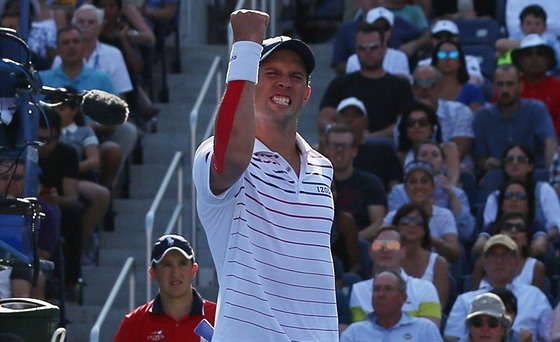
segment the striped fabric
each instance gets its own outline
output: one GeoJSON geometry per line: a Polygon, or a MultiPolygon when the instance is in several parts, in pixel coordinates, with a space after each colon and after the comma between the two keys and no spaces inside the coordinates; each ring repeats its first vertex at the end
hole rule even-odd
{"type": "Polygon", "coordinates": [[[332,177],[332,167],[329,161],[309,146],[299,135],[297,144],[302,152],[302,165],[299,178],[295,175],[286,161],[257,140],[250,165],[239,181],[224,194],[214,197],[209,188],[209,177],[211,164],[212,138],[204,142],[198,149],[193,169],[194,182],[197,188],[197,206],[199,217],[206,232],[216,267],[220,284],[217,321],[213,341],[338,341],[337,316],[334,286],[334,274],[330,249],[330,232],[333,216],[333,206],[330,188],[332,177]]]}

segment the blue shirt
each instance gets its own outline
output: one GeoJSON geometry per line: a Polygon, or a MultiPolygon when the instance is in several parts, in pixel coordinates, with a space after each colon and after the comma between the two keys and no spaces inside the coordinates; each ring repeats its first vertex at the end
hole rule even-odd
{"type": "Polygon", "coordinates": [[[395,325],[388,329],[382,327],[377,324],[377,316],[374,311],[368,315],[366,321],[358,322],[351,324],[341,335],[340,342],[361,342],[382,341],[387,342],[408,341],[412,342],[417,341],[426,341],[435,342],[443,340],[436,325],[432,322],[425,318],[416,318],[410,317],[407,313],[403,312],[400,320],[395,325]]]}
{"type": "Polygon", "coordinates": [[[96,89],[104,91],[113,94],[117,94],[116,90],[111,79],[107,73],[84,66],[81,72],[73,79],[72,79],[65,74],[61,67],[51,69],[39,72],[44,85],[55,87],[73,86],[80,91],[96,89]]]}

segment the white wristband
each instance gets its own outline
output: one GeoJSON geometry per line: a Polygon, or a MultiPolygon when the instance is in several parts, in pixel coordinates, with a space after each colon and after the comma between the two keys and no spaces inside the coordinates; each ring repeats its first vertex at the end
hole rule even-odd
{"type": "Polygon", "coordinates": [[[243,80],[252,82],[256,84],[258,79],[258,68],[263,47],[257,43],[249,41],[240,41],[233,44],[226,77],[226,82],[237,80],[243,80]]]}

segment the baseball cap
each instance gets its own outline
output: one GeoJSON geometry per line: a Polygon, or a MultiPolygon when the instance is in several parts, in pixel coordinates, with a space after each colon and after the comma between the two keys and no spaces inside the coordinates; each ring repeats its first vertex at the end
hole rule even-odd
{"type": "Polygon", "coordinates": [[[491,293],[484,293],[477,296],[472,300],[469,311],[468,315],[466,317],[467,322],[472,317],[485,314],[493,317],[501,319],[505,318],[505,307],[503,303],[499,297],[495,294],[491,293]]]}
{"type": "Polygon", "coordinates": [[[314,56],[311,50],[307,44],[300,40],[291,38],[286,36],[276,36],[278,37],[269,38],[263,41],[262,46],[263,46],[263,50],[261,54],[260,61],[264,61],[273,51],[282,50],[289,50],[294,52],[298,54],[303,61],[309,75],[314,70],[315,66],[315,61],[314,56]]]}
{"type": "Polygon", "coordinates": [[[368,11],[366,17],[366,21],[368,24],[372,24],[377,20],[381,18],[387,20],[390,26],[393,26],[394,18],[394,14],[390,11],[387,9],[383,7],[378,7],[372,9],[368,11]]]}
{"type": "Polygon", "coordinates": [[[436,22],[431,31],[432,36],[433,35],[442,32],[448,32],[454,35],[458,35],[459,34],[459,30],[457,25],[452,21],[448,20],[440,20],[436,22]]]}
{"type": "Polygon", "coordinates": [[[496,234],[491,237],[484,245],[483,252],[483,254],[486,254],[489,249],[497,245],[501,245],[504,246],[510,250],[516,252],[517,254],[518,250],[518,247],[514,240],[510,237],[504,234],[496,234]]]}
{"type": "Polygon", "coordinates": [[[151,256],[151,261],[152,265],[160,262],[165,256],[168,252],[172,250],[176,250],[180,252],[186,258],[190,260],[193,259],[194,261],[194,253],[192,248],[189,242],[181,236],[172,234],[170,235],[164,235],[159,238],[154,245],[151,256]]]}
{"type": "Polygon", "coordinates": [[[336,111],[339,112],[348,107],[353,106],[359,108],[365,116],[367,116],[367,112],[364,103],[360,100],[355,97],[350,97],[341,101],[338,105],[336,111]]]}
{"type": "Polygon", "coordinates": [[[432,165],[432,164],[426,162],[414,160],[405,165],[404,172],[404,178],[405,182],[406,180],[412,172],[419,169],[423,170],[428,173],[433,182],[434,173],[435,173],[433,166],[432,165]]]}
{"type": "Polygon", "coordinates": [[[512,51],[511,54],[512,63],[519,67],[518,60],[520,55],[526,50],[536,47],[544,48],[551,65],[549,65],[548,70],[555,68],[557,63],[556,57],[554,51],[551,46],[546,43],[545,39],[538,34],[534,33],[525,36],[520,42],[520,46],[512,51]]]}

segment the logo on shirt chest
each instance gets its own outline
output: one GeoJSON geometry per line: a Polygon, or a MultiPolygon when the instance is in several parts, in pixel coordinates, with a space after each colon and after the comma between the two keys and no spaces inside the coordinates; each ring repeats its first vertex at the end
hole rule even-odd
{"type": "Polygon", "coordinates": [[[148,341],[161,341],[165,340],[166,337],[163,331],[161,330],[157,330],[159,331],[154,331],[150,333],[149,334],[146,339],[148,341]]]}
{"type": "Polygon", "coordinates": [[[317,192],[321,194],[331,194],[331,188],[327,186],[317,186],[317,192]]]}

